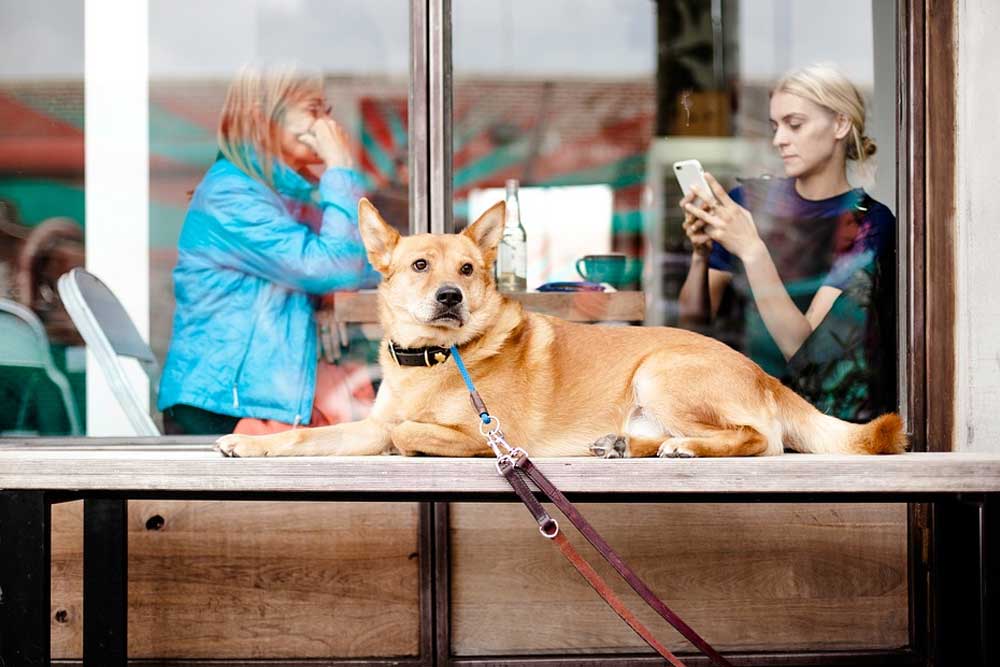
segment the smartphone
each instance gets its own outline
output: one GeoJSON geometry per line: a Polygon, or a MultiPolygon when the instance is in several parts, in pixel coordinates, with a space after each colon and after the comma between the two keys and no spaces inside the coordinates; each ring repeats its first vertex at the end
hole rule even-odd
{"type": "MultiPolygon", "coordinates": [[[[704,172],[702,166],[698,160],[694,159],[675,162],[673,166],[676,178],[685,196],[692,192],[692,186],[696,186],[700,188],[702,192],[710,193],[713,203],[715,198],[704,176],[704,172]]],[[[693,203],[697,206],[701,206],[702,200],[696,197],[693,203]]]]}

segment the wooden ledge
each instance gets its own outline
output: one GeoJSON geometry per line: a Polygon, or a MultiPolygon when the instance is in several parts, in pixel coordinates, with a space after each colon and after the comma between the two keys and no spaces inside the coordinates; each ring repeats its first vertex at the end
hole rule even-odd
{"type": "MultiPolygon", "coordinates": [[[[227,459],[215,453],[206,439],[92,439],[0,442],[0,488],[63,491],[133,491],[154,492],[396,494],[434,497],[492,495],[510,492],[490,459],[460,459],[388,456],[311,458],[227,459]]],[[[537,465],[564,492],[577,494],[637,496],[642,495],[815,494],[884,494],[987,493],[1000,492],[1000,454],[946,453],[914,453],[895,456],[858,456],[789,454],[771,458],[601,460],[593,458],[553,458],[536,460],[537,465]]]]}

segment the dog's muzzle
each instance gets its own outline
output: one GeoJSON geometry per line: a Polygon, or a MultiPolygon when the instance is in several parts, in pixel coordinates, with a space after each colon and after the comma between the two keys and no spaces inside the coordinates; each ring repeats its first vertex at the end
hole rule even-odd
{"type": "Polygon", "coordinates": [[[449,285],[444,285],[437,290],[434,297],[437,307],[433,320],[438,321],[445,320],[454,322],[460,325],[464,324],[464,310],[463,303],[464,297],[462,291],[457,286],[449,285]]]}

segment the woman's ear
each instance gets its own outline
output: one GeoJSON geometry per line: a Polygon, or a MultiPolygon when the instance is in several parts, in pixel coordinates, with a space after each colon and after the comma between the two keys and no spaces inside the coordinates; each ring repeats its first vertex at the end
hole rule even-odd
{"type": "Polygon", "coordinates": [[[471,225],[460,233],[469,238],[478,246],[487,266],[491,266],[496,256],[497,248],[502,234],[505,217],[505,205],[504,201],[499,201],[485,212],[471,225]]]}
{"type": "Polygon", "coordinates": [[[376,270],[385,275],[391,265],[392,253],[400,238],[399,233],[385,222],[376,209],[365,197],[359,201],[358,210],[359,230],[371,264],[376,270]]]}
{"type": "Polygon", "coordinates": [[[834,123],[835,139],[840,140],[845,139],[850,134],[852,127],[852,123],[846,115],[842,113],[837,113],[834,117],[834,123]]]}

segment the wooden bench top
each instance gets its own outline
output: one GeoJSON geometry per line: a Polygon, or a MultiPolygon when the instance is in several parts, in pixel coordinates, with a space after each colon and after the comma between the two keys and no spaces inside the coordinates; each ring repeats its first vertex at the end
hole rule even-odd
{"type": "MultiPolygon", "coordinates": [[[[492,495],[509,492],[506,482],[498,476],[492,460],[389,456],[312,458],[228,459],[213,451],[209,440],[202,438],[152,439],[93,438],[79,439],[1,441],[0,446],[0,489],[42,489],[56,491],[106,491],[244,493],[385,493],[434,497],[492,495]]],[[[589,494],[635,496],[663,494],[883,494],[986,493],[1000,492],[1000,454],[948,453],[912,453],[896,456],[863,456],[788,454],[778,457],[669,460],[649,459],[603,460],[592,458],[537,458],[538,467],[562,490],[579,496],[589,494]]]]}

